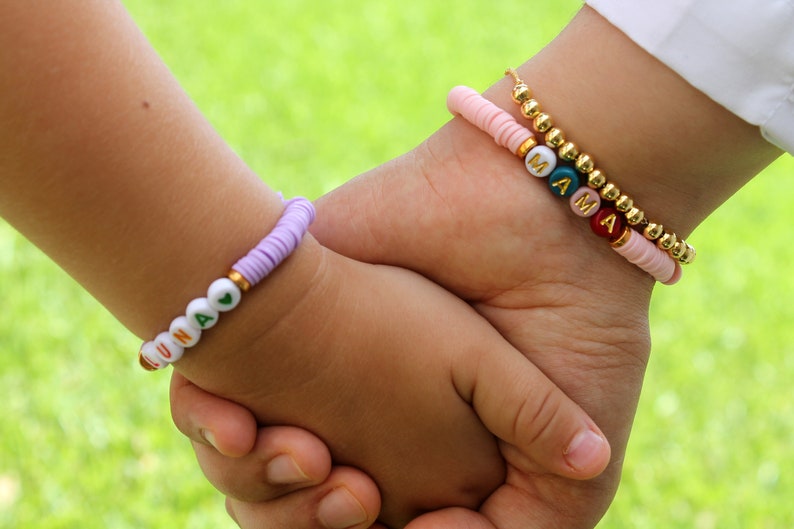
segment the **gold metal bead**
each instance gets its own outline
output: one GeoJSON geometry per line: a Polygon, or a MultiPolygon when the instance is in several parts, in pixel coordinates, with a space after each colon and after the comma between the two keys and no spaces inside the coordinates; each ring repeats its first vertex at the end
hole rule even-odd
{"type": "Polygon", "coordinates": [[[546,134],[545,139],[547,146],[553,148],[557,148],[561,146],[565,141],[565,137],[563,132],[560,128],[552,127],[546,134]]]}
{"type": "Polygon", "coordinates": [[[613,201],[617,199],[621,194],[620,190],[617,185],[610,182],[608,182],[603,187],[600,192],[601,197],[609,201],[613,201]]]}
{"type": "Polygon", "coordinates": [[[635,226],[643,221],[645,218],[644,212],[638,208],[633,207],[625,214],[627,222],[631,225],[635,226]]]}
{"type": "Polygon", "coordinates": [[[580,173],[587,174],[593,171],[595,166],[592,158],[589,154],[585,153],[580,153],[577,157],[575,163],[575,167],[580,173]]]}
{"type": "Polygon", "coordinates": [[[149,363],[142,354],[142,351],[139,351],[138,355],[138,359],[139,363],[144,370],[149,371],[154,371],[157,369],[149,363]]]}
{"type": "Polygon", "coordinates": [[[670,250],[674,246],[677,241],[676,234],[671,232],[669,233],[665,232],[657,241],[657,246],[662,249],[666,250],[670,250]]]}
{"type": "Polygon", "coordinates": [[[595,169],[588,174],[588,186],[593,189],[600,189],[606,184],[607,180],[606,175],[599,169],[595,169]]]}
{"type": "Polygon", "coordinates": [[[566,161],[574,161],[579,154],[578,148],[574,142],[567,141],[559,147],[558,152],[559,157],[566,161]]]}
{"type": "Polygon", "coordinates": [[[226,276],[233,281],[238,287],[242,292],[246,292],[250,290],[251,286],[247,279],[241,274],[235,270],[230,270],[226,276]]]}
{"type": "Polygon", "coordinates": [[[624,246],[628,242],[631,235],[632,230],[627,227],[623,227],[623,231],[619,237],[612,241],[610,243],[612,247],[617,248],[624,246]]]}
{"type": "Polygon", "coordinates": [[[682,255],[679,259],[680,264],[689,264],[694,261],[696,256],[696,252],[695,248],[688,244],[686,244],[686,249],[682,255]]]}
{"type": "Polygon", "coordinates": [[[529,99],[521,104],[521,111],[523,116],[528,119],[534,119],[541,111],[540,103],[534,99],[529,99]]]}
{"type": "Polygon", "coordinates": [[[617,210],[624,213],[632,209],[634,206],[633,200],[629,196],[624,194],[619,196],[615,202],[615,206],[617,210]]]}
{"type": "Polygon", "coordinates": [[[664,234],[664,229],[663,225],[655,223],[650,222],[645,228],[643,232],[645,238],[649,240],[654,241],[660,237],[664,234]]]}
{"type": "Polygon", "coordinates": [[[516,153],[520,158],[525,158],[528,152],[537,145],[537,140],[533,137],[529,137],[518,149],[516,153]]]}
{"type": "Polygon", "coordinates": [[[544,133],[552,127],[553,123],[550,115],[546,113],[542,112],[535,117],[533,125],[536,131],[540,133],[544,133]]]}
{"type": "Polygon", "coordinates": [[[532,98],[532,94],[531,89],[526,84],[522,83],[518,83],[513,87],[512,92],[512,99],[518,104],[524,103],[526,101],[532,98]]]}
{"type": "Polygon", "coordinates": [[[676,242],[671,249],[670,253],[674,258],[679,259],[683,256],[684,253],[687,249],[687,243],[682,239],[676,242]]]}

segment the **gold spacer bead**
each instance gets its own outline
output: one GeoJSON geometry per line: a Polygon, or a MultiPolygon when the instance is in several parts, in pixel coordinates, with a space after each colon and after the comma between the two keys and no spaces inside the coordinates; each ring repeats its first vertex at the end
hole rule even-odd
{"type": "Polygon", "coordinates": [[[633,207],[625,214],[627,222],[631,225],[634,226],[642,222],[645,218],[644,212],[638,208],[633,207]]]}
{"type": "Polygon", "coordinates": [[[593,171],[595,166],[592,158],[589,154],[585,153],[580,153],[577,157],[575,163],[575,167],[580,173],[587,174],[593,171]]]}
{"type": "Polygon", "coordinates": [[[615,202],[615,206],[618,211],[625,213],[632,209],[634,206],[633,200],[629,196],[624,194],[619,196],[615,202]]]}
{"type": "Polygon", "coordinates": [[[679,259],[680,264],[689,264],[694,261],[696,256],[696,252],[695,248],[688,244],[686,244],[686,249],[683,254],[679,259]]]}
{"type": "Polygon", "coordinates": [[[661,237],[664,233],[664,229],[663,225],[650,222],[644,229],[643,233],[646,239],[653,241],[661,237]]]}
{"type": "Polygon", "coordinates": [[[606,175],[599,169],[595,169],[588,174],[588,186],[593,189],[600,189],[606,184],[607,180],[606,175]]]}
{"type": "Polygon", "coordinates": [[[565,137],[563,132],[560,128],[553,127],[546,133],[545,140],[547,145],[552,148],[557,148],[561,146],[565,141],[565,137]]]}
{"type": "Polygon", "coordinates": [[[531,99],[532,95],[531,89],[526,84],[522,83],[517,83],[512,90],[512,98],[517,104],[521,104],[530,99],[531,99]]]}
{"type": "Polygon", "coordinates": [[[579,154],[578,148],[574,142],[567,141],[559,147],[558,152],[559,157],[566,161],[574,161],[579,154]]]}
{"type": "Polygon", "coordinates": [[[657,241],[657,246],[662,249],[666,250],[670,250],[674,246],[677,241],[677,237],[676,237],[675,233],[669,232],[671,233],[666,233],[660,237],[657,241]]]}
{"type": "Polygon", "coordinates": [[[528,119],[534,119],[541,111],[540,103],[536,100],[530,99],[521,104],[521,111],[523,116],[528,119]]]}
{"type": "Polygon", "coordinates": [[[670,253],[674,258],[679,259],[681,258],[687,249],[688,245],[682,238],[676,242],[671,249],[670,253]]]}
{"type": "Polygon", "coordinates": [[[243,292],[248,292],[252,286],[247,279],[241,274],[235,270],[230,270],[226,276],[233,281],[238,287],[243,292]]]}
{"type": "Polygon", "coordinates": [[[628,227],[624,227],[622,232],[620,236],[616,239],[610,242],[612,247],[617,248],[624,246],[628,242],[631,235],[632,230],[628,227]]]}
{"type": "Polygon", "coordinates": [[[551,117],[548,113],[541,112],[534,118],[534,122],[533,124],[536,131],[540,133],[544,133],[550,129],[553,125],[551,117]]]}
{"type": "Polygon", "coordinates": [[[149,371],[156,371],[156,368],[149,363],[142,354],[142,351],[139,351],[138,356],[138,360],[140,365],[144,370],[149,371]]]}
{"type": "Polygon", "coordinates": [[[603,187],[600,192],[601,197],[609,201],[613,201],[617,199],[621,194],[620,190],[617,185],[610,182],[608,182],[603,187]]]}
{"type": "Polygon", "coordinates": [[[516,153],[520,158],[525,158],[528,152],[537,145],[537,140],[533,137],[529,137],[518,149],[516,153]]]}

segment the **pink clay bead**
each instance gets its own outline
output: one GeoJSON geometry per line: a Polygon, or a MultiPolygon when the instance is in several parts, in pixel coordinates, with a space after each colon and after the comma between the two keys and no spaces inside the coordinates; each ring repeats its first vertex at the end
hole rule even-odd
{"type": "Polygon", "coordinates": [[[515,154],[518,154],[519,148],[529,139],[534,137],[533,133],[521,125],[506,111],[486,99],[475,90],[469,87],[457,86],[450,91],[447,100],[447,107],[452,114],[459,114],[476,126],[493,137],[496,143],[508,149],[515,154]]]}
{"type": "Polygon", "coordinates": [[[629,230],[628,241],[620,247],[613,246],[614,250],[625,258],[645,271],[657,280],[665,284],[673,284],[681,277],[680,268],[675,265],[679,264],[666,252],[660,249],[652,242],[632,230],[629,230]]]}

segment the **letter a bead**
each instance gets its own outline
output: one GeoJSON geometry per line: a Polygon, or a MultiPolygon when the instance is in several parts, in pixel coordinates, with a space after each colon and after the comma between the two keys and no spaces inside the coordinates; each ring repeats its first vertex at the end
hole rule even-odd
{"type": "Polygon", "coordinates": [[[241,299],[241,290],[231,279],[224,277],[216,280],[208,287],[207,298],[209,303],[212,308],[219,312],[226,312],[235,308],[239,303],[241,299]]]}
{"type": "Polygon", "coordinates": [[[566,166],[557,167],[550,175],[548,182],[550,189],[556,196],[567,197],[573,194],[580,186],[578,173],[573,168],[566,166]]]}
{"type": "Polygon", "coordinates": [[[598,236],[611,239],[615,239],[623,233],[623,219],[621,214],[615,209],[605,207],[597,211],[590,219],[591,230],[598,236]]]}
{"type": "Polygon", "coordinates": [[[196,298],[187,305],[186,310],[186,316],[190,325],[198,329],[203,330],[211,328],[217,323],[219,314],[210,304],[207,298],[196,298]]]}
{"type": "Polygon", "coordinates": [[[557,161],[557,157],[554,151],[545,145],[539,145],[530,150],[525,157],[525,165],[530,174],[537,177],[544,177],[550,174],[556,167],[557,161]]]}

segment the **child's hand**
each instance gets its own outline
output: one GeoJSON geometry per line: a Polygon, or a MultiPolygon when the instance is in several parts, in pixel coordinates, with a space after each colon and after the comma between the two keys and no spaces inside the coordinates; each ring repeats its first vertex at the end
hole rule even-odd
{"type": "Polygon", "coordinates": [[[609,461],[609,447],[591,420],[466,303],[414,272],[388,266],[363,264],[322,249],[309,237],[294,258],[312,261],[305,283],[286,285],[278,276],[251,291],[238,309],[204,338],[198,348],[175,364],[182,373],[205,390],[246,405],[262,424],[289,424],[308,429],[327,442],[336,463],[354,465],[372,477],[381,489],[383,504],[380,520],[397,528],[423,512],[454,504],[474,508],[504,480],[505,470],[494,435],[511,444],[534,469],[580,479],[599,474],[609,461]],[[297,299],[286,314],[271,313],[271,288],[295,288],[297,299]],[[595,440],[586,453],[570,448],[583,437],[595,440]]]}

